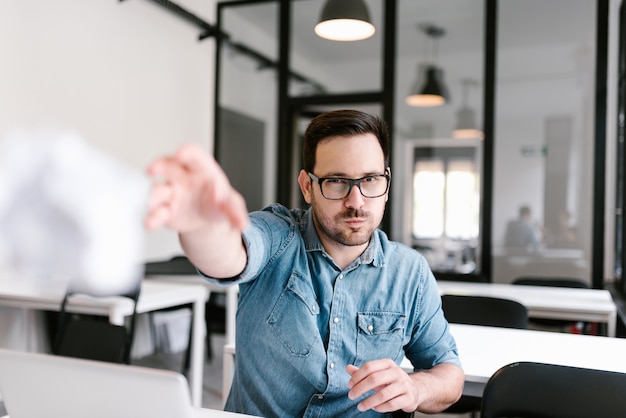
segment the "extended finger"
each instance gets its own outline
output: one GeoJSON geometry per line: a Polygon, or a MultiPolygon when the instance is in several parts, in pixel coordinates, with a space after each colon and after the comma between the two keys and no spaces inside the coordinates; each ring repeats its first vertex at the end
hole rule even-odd
{"type": "Polygon", "coordinates": [[[358,408],[361,412],[372,408],[378,412],[390,412],[399,409],[399,399],[402,395],[402,392],[398,390],[399,386],[392,384],[387,384],[374,388],[374,393],[359,403],[358,408]]]}
{"type": "Polygon", "coordinates": [[[156,181],[165,182],[173,182],[183,177],[189,171],[179,160],[174,157],[168,157],[163,157],[156,160],[147,167],[146,173],[156,181]]]}
{"type": "Polygon", "coordinates": [[[171,212],[168,206],[160,206],[156,208],[149,211],[145,218],[144,223],[145,228],[149,230],[153,230],[163,226],[167,225],[171,217],[171,212]]]}
{"type": "Polygon", "coordinates": [[[391,360],[381,359],[383,360],[374,360],[366,363],[355,371],[351,372],[351,378],[347,386],[351,388],[372,374],[378,371],[384,370],[389,368],[391,360]]]}
{"type": "Polygon", "coordinates": [[[222,176],[225,178],[226,176],[221,169],[213,157],[213,156],[196,144],[186,144],[179,148],[174,157],[174,159],[187,169],[191,171],[203,172],[207,175],[211,176],[216,175],[222,176]]]}
{"type": "Polygon", "coordinates": [[[378,390],[382,387],[384,387],[393,382],[396,375],[393,368],[388,367],[388,362],[380,361],[372,361],[362,367],[352,375],[349,384],[350,390],[348,394],[350,399],[356,399],[371,390],[378,390]]]}
{"type": "Polygon", "coordinates": [[[152,210],[160,206],[164,205],[168,205],[172,200],[174,196],[174,188],[171,183],[167,182],[163,183],[157,183],[152,186],[150,193],[148,205],[149,210],[152,210]]]}

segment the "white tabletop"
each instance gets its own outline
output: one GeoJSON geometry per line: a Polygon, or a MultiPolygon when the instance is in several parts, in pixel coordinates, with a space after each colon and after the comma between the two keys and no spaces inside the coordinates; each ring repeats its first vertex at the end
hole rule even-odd
{"type": "Polygon", "coordinates": [[[252,417],[252,416],[244,414],[228,412],[219,410],[202,408],[197,408],[195,411],[195,416],[198,418],[225,418],[248,417],[252,417]]]}
{"type": "MultiPolygon", "coordinates": [[[[234,418],[241,417],[239,418],[248,417],[253,417],[248,415],[217,410],[213,409],[201,408],[196,408],[194,411],[194,416],[198,418],[234,418]]],[[[0,418],[11,418],[7,415],[0,418]]]]}
{"type": "MultiPolygon", "coordinates": [[[[476,389],[480,394],[484,385],[495,371],[508,364],[523,361],[529,361],[620,372],[626,373],[626,339],[552,332],[454,324],[450,324],[450,330],[456,340],[461,362],[466,375],[466,385],[471,388],[472,384],[477,384],[476,389]]],[[[407,371],[413,369],[406,357],[402,365],[407,371]]]]}
{"type": "MultiPolygon", "coordinates": [[[[186,283],[166,282],[143,280],[137,306],[137,313],[144,313],[166,308],[189,304],[193,304],[193,328],[190,364],[191,374],[189,381],[191,388],[191,394],[194,405],[199,406],[201,402],[202,390],[204,339],[204,307],[210,293],[208,287],[186,283]]],[[[58,310],[67,288],[67,279],[17,279],[4,276],[0,278],[0,306],[4,306],[37,310],[58,310]]],[[[112,324],[124,325],[124,318],[131,315],[133,311],[133,303],[129,298],[115,296],[103,298],[94,298],[83,295],[75,295],[68,301],[67,310],[71,312],[107,316],[112,324]]]]}
{"type": "MultiPolygon", "coordinates": [[[[0,305],[14,307],[44,310],[58,310],[66,290],[68,280],[55,279],[18,280],[7,278],[0,278],[0,305]]],[[[144,280],[142,284],[141,291],[137,306],[137,313],[151,312],[159,309],[191,303],[197,300],[207,301],[209,290],[203,286],[169,282],[160,282],[144,280]]],[[[83,295],[74,295],[69,301],[67,307],[68,311],[79,313],[109,316],[110,321],[115,324],[122,325],[124,317],[132,315],[133,309],[132,301],[127,298],[115,296],[103,298],[94,298],[83,295]]]]}
{"type": "Polygon", "coordinates": [[[528,309],[530,317],[586,321],[591,322],[602,322],[608,325],[608,336],[615,336],[617,309],[609,290],[568,288],[540,286],[525,286],[508,284],[442,281],[438,281],[438,285],[440,294],[471,295],[505,298],[518,301],[528,309]]]}

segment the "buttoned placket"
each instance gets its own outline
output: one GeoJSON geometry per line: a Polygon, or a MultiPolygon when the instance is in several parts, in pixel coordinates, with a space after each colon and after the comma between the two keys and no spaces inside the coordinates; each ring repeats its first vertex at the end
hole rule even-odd
{"type": "Polygon", "coordinates": [[[333,295],[330,314],[329,335],[329,340],[327,352],[327,363],[328,385],[327,390],[334,392],[345,389],[339,386],[343,385],[341,375],[346,372],[340,368],[336,368],[336,359],[342,355],[341,351],[343,334],[342,329],[344,326],[345,294],[345,287],[343,283],[345,276],[345,272],[340,272],[335,281],[333,289],[333,295]]]}

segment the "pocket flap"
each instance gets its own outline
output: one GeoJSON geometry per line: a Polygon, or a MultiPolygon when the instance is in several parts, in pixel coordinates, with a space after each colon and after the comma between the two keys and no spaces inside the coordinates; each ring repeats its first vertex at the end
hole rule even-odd
{"type": "Polygon", "coordinates": [[[406,320],[405,315],[391,312],[363,312],[358,314],[358,325],[362,333],[370,335],[384,334],[393,332],[399,329],[404,329],[406,320]]]}

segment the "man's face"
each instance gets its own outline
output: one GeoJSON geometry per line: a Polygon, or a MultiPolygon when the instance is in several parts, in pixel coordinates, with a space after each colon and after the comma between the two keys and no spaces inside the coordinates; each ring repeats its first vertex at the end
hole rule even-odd
{"type": "MultiPolygon", "coordinates": [[[[305,200],[312,206],[315,225],[323,245],[328,249],[328,245],[359,246],[366,246],[373,232],[379,225],[383,216],[388,194],[375,198],[367,198],[362,195],[358,187],[353,186],[346,198],[339,200],[329,200],[322,195],[319,184],[312,181],[304,170],[300,172],[299,181],[305,200]]],[[[374,134],[365,134],[352,137],[332,137],[319,142],[316,152],[316,163],[313,174],[319,178],[338,177],[356,179],[372,175],[384,174],[386,169],[382,150],[374,134]]]]}

